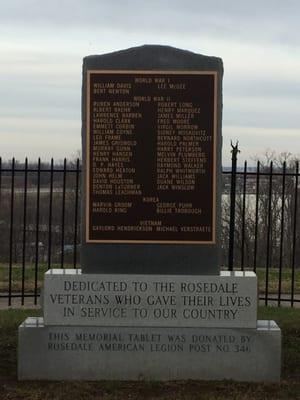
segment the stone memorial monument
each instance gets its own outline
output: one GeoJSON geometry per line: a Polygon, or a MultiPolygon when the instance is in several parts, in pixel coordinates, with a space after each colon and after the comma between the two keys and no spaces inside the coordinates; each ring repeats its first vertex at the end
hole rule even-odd
{"type": "Polygon", "coordinates": [[[276,381],[280,380],[281,332],[274,321],[257,321],[257,278],[253,272],[220,272],[221,168],[222,61],[218,58],[200,55],[165,46],[144,46],[104,55],[85,57],[83,65],[82,122],[83,164],[82,185],[82,270],[66,269],[52,269],[46,272],[43,293],[43,318],[27,318],[19,328],[19,379],[68,380],[127,380],[228,379],[247,381],[276,381]]]}

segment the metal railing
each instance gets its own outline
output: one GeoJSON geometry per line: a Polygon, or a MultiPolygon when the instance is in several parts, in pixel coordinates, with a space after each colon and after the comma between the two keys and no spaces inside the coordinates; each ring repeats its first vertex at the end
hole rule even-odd
{"type": "Polygon", "coordinates": [[[70,268],[78,268],[80,187],[79,182],[81,169],[79,159],[74,163],[67,163],[66,158],[61,165],[55,166],[52,158],[50,165],[43,163],[39,160],[35,165],[29,165],[27,160],[21,165],[12,159],[10,163],[3,164],[0,158],[0,298],[7,298],[10,306],[13,298],[20,298],[22,306],[26,297],[33,298],[36,305],[39,294],[40,275],[48,269],[54,266],[62,268],[66,266],[70,268]]]}
{"type": "Polygon", "coordinates": [[[231,171],[223,171],[223,180],[225,184],[223,195],[226,190],[226,184],[231,187],[227,191],[230,198],[228,210],[224,206],[227,200],[223,198],[223,221],[231,215],[223,227],[223,250],[225,254],[225,263],[228,269],[252,270],[258,273],[260,288],[260,299],[267,305],[275,302],[279,307],[283,301],[292,306],[296,303],[300,303],[300,231],[299,220],[300,216],[299,193],[299,161],[288,163],[284,161],[275,166],[273,161],[263,165],[259,160],[254,168],[248,168],[246,160],[242,169],[237,170],[236,163],[238,151],[233,145],[231,171]],[[228,251],[225,244],[227,236],[229,238],[228,251]]]}
{"type": "MultiPolygon", "coordinates": [[[[21,164],[13,159],[4,163],[0,160],[0,298],[10,306],[13,299],[19,299],[21,305],[25,305],[25,298],[31,298],[36,305],[44,272],[51,267],[62,268],[79,268],[79,258],[80,238],[79,229],[80,181],[81,167],[79,159],[72,162],[65,161],[55,166],[53,160],[49,163],[42,163],[40,159],[34,164],[29,164],[27,159],[21,164]]],[[[248,168],[246,161],[242,169],[237,168],[238,146],[233,146],[231,171],[223,171],[222,217],[222,269],[254,270],[258,274],[260,289],[260,299],[267,305],[275,302],[279,306],[284,303],[293,307],[296,303],[300,303],[300,268],[299,179],[299,162],[289,165],[285,161],[280,168],[272,162],[266,166],[257,161],[256,168],[248,168]]]]}

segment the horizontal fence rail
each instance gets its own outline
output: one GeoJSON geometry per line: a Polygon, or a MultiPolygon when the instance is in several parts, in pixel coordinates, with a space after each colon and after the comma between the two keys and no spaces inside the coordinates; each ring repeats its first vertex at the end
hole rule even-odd
{"type": "MultiPolygon", "coordinates": [[[[54,165],[53,158],[49,164],[40,160],[36,163],[29,163],[27,158],[23,164],[13,159],[9,162],[2,162],[0,157],[0,300],[8,305],[17,304],[28,304],[27,298],[37,305],[44,272],[50,268],[78,268],[80,264],[80,228],[79,223],[81,163],[79,159],[71,162],[64,159],[62,163],[54,165]]],[[[232,169],[223,171],[221,236],[222,250],[222,268],[232,270],[253,270],[258,274],[260,300],[266,304],[287,305],[292,307],[300,301],[300,249],[299,162],[290,163],[284,162],[279,166],[271,162],[266,165],[258,162],[255,168],[249,168],[246,161],[242,168],[237,168],[237,154],[233,148],[232,169]]]]}

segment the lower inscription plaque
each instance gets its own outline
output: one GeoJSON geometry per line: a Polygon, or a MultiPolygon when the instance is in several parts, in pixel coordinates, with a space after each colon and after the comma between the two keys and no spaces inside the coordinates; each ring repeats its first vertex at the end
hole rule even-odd
{"type": "Polygon", "coordinates": [[[168,380],[195,379],[230,379],[246,381],[278,381],[280,376],[280,353],[281,331],[273,321],[258,321],[256,329],[226,328],[154,328],[111,327],[45,326],[42,318],[27,318],[19,328],[19,352],[18,379],[27,380],[41,379],[46,380],[168,380]]]}

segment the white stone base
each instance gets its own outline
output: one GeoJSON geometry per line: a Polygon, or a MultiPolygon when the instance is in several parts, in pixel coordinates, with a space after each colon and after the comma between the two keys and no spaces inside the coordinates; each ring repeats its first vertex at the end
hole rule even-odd
{"type": "Polygon", "coordinates": [[[258,321],[257,329],[241,328],[204,328],[114,327],[44,326],[43,318],[28,318],[19,328],[19,356],[18,375],[20,380],[180,380],[184,379],[207,380],[231,379],[241,381],[278,381],[280,377],[281,353],[281,332],[274,321],[258,321]]]}
{"type": "Polygon", "coordinates": [[[252,272],[230,271],[222,271],[219,276],[163,275],[152,275],[82,274],[81,270],[67,269],[51,269],[45,275],[43,300],[44,318],[45,325],[89,326],[172,327],[205,327],[256,328],[257,318],[257,276],[252,272]]]}

